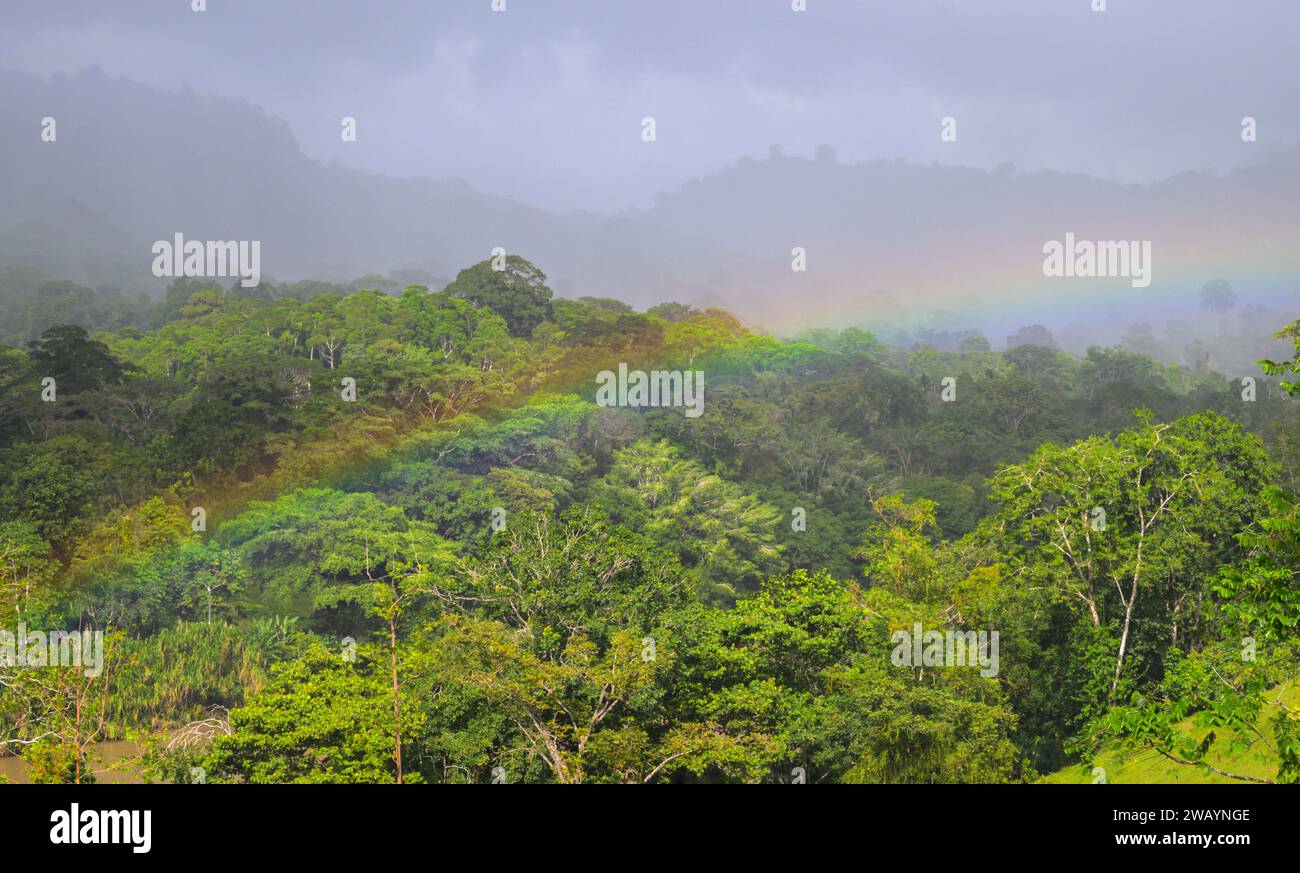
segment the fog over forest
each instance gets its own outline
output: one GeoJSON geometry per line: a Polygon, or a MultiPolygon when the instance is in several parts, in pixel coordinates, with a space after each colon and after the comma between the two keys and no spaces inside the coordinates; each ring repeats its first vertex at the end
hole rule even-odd
{"type": "Polygon", "coordinates": [[[542,268],[560,296],[613,296],[642,307],[669,300],[726,307],[757,327],[784,335],[815,327],[865,325],[887,336],[978,330],[997,348],[1021,326],[1042,324],[1068,349],[1121,341],[1170,362],[1188,363],[1213,345],[1220,366],[1239,367],[1267,345],[1282,302],[1295,298],[1295,285],[1249,256],[1271,254],[1284,261],[1300,217],[1300,148],[1262,148],[1245,165],[1227,172],[1185,173],[1149,183],[1121,184],[1087,176],[879,160],[844,162],[828,144],[805,157],[774,147],[761,159],[743,158],[661,194],[652,207],[611,213],[550,211],[479,191],[461,179],[393,178],[307,158],[286,123],[245,102],[196,92],[157,90],[93,70],[44,80],[10,72],[0,75],[0,264],[28,266],[77,283],[157,295],[167,282],[150,275],[150,245],[182,228],[190,239],[260,239],[263,277],[274,283],[310,279],[346,282],[368,275],[386,275],[395,291],[411,280],[439,287],[497,246],[523,254],[542,268]],[[1068,233],[1094,240],[1150,239],[1153,253],[1149,286],[1135,289],[1127,278],[1044,278],[1042,245],[1068,233]],[[1198,296],[1205,282],[1227,280],[1237,297],[1229,311],[1206,311],[1198,296]],[[20,119],[50,115],[64,118],[56,148],[48,148],[20,119]],[[806,250],[806,271],[791,270],[794,247],[806,250]],[[1219,244],[1207,245],[1203,228],[1222,228],[1219,244]]]}

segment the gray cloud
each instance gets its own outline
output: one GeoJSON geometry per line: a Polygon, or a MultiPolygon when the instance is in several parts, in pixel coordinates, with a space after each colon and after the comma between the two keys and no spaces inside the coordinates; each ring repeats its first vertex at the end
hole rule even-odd
{"type": "Polygon", "coordinates": [[[1090,0],[912,0],[905,2],[808,0],[809,12],[792,13],[788,0],[657,0],[653,3],[508,0],[508,13],[492,13],[489,0],[389,0],[383,4],[318,0],[208,0],[208,12],[192,13],[188,0],[125,2],[10,0],[0,12],[4,35],[0,66],[48,76],[90,66],[155,86],[241,97],[286,120],[307,155],[395,176],[463,177],[482,190],[553,208],[612,210],[648,205],[656,194],[781,142],[789,153],[808,154],[825,141],[846,161],[893,157],[988,167],[1009,161],[1028,171],[1043,168],[1145,182],[1192,169],[1229,168],[1247,157],[1237,133],[1242,115],[1259,117],[1261,149],[1300,139],[1300,120],[1294,111],[1294,37],[1300,30],[1300,4],[1286,0],[1108,0],[1108,12],[1093,13],[1090,0]],[[658,119],[658,142],[641,143],[638,122],[647,114],[658,119]],[[358,142],[339,142],[339,118],[358,118],[358,142]],[[939,118],[958,118],[958,142],[939,142],[939,118]]]}

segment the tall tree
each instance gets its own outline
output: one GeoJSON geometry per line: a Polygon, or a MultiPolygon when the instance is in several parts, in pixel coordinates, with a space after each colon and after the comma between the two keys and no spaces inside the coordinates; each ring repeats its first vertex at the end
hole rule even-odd
{"type": "Polygon", "coordinates": [[[104,386],[120,382],[127,368],[112,355],[104,343],[92,339],[84,328],[74,325],[61,325],[47,329],[39,339],[29,344],[28,356],[38,377],[55,377],[59,392],[71,394],[98,389],[104,386]]]}
{"type": "Polygon", "coordinates": [[[1106,700],[1115,699],[1135,637],[1135,615],[1154,617],[1143,625],[1165,637],[1141,640],[1145,660],[1150,664],[1166,644],[1179,644],[1183,623],[1194,621],[1208,593],[1205,579],[1219,566],[1241,555],[1232,535],[1246,526],[1259,508],[1259,493],[1270,480],[1273,470],[1257,439],[1217,414],[1203,413],[1162,425],[1145,418],[1138,426],[1114,436],[1095,437],[1065,448],[1046,443],[1024,463],[1007,467],[993,479],[993,497],[1001,507],[992,528],[1015,573],[1028,584],[1044,586],[1066,601],[1084,607],[1092,625],[1113,634],[1114,656],[1106,700]]]}
{"type": "Polygon", "coordinates": [[[451,284],[445,289],[446,293],[492,309],[502,316],[514,337],[529,337],[535,327],[550,317],[552,292],[546,285],[546,276],[541,270],[525,259],[516,255],[505,256],[503,269],[495,269],[494,259],[488,259],[461,270],[451,284]]]}
{"type": "Polygon", "coordinates": [[[1236,304],[1237,296],[1227,281],[1220,279],[1215,279],[1206,283],[1202,288],[1200,294],[1201,308],[1219,314],[1223,314],[1231,310],[1236,304]]]}

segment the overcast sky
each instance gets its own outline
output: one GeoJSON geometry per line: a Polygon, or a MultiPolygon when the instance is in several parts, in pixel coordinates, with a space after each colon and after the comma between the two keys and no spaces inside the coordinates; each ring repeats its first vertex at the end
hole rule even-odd
{"type": "Polygon", "coordinates": [[[820,142],[832,145],[841,161],[889,158],[1086,173],[1124,181],[1149,181],[1186,170],[1230,168],[1246,157],[1239,134],[1242,115],[1259,119],[1259,149],[1300,140],[1296,54],[1300,33],[1298,0],[1107,0],[1107,12],[1092,12],[1093,0],[807,0],[807,12],[793,12],[788,0],[507,0],[507,12],[493,12],[489,0],[207,0],[208,12],[192,12],[189,0],[0,0],[0,67],[47,75],[93,66],[149,85],[245,98],[288,121],[307,155],[398,176],[462,177],[484,191],[555,209],[617,210],[650,205],[654,195],[780,143],[788,154],[810,155],[820,142]],[[957,118],[957,143],[940,142],[940,118],[957,118]],[[341,117],[358,119],[357,143],[340,141],[341,117]],[[656,118],[657,142],[641,142],[642,117],[656,118]]]}

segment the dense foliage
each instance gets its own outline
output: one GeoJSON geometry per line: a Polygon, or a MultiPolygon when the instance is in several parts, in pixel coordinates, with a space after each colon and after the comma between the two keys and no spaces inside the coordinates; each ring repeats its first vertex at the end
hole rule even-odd
{"type": "Polygon", "coordinates": [[[1300,526],[1294,361],[1266,363],[1251,400],[1238,382],[1203,369],[1168,366],[1122,348],[1091,348],[1081,359],[1043,344],[997,352],[979,335],[887,345],[862,330],[818,331],[786,342],[745,330],[729,313],[666,303],[643,314],[608,298],[553,299],[538,268],[514,256],[466,268],[444,291],[342,288],[316,283],[232,290],[179,279],[162,301],[81,302],[77,317],[38,332],[15,323],[0,357],[0,627],[106,631],[103,671],[0,663],[0,742],[43,781],[89,779],[97,742],[128,735],[141,739],[143,771],[157,778],[218,781],[587,782],[720,781],[1023,782],[1106,749],[1155,750],[1180,766],[1201,767],[1216,736],[1267,756],[1273,781],[1300,781],[1300,723],[1279,694],[1300,664],[1300,526]],[[595,374],[618,366],[689,368],[708,375],[704,413],[596,406],[595,374]],[[998,633],[999,669],[899,660],[896,634],[919,626],[951,634],[998,633]]]}

